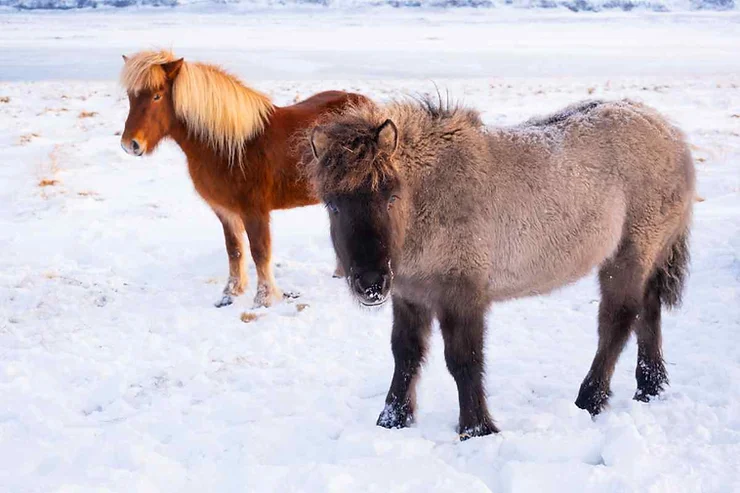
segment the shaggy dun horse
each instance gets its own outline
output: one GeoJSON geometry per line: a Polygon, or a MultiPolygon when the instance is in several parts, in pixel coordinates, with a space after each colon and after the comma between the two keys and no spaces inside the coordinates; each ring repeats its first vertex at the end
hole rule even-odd
{"type": "Polygon", "coordinates": [[[292,106],[277,107],[267,96],[245,86],[241,81],[214,65],[186,62],[167,51],[143,51],[124,59],[121,81],[128,94],[130,109],[120,144],[127,153],[139,156],[153,152],[162,138],[171,137],[187,156],[188,169],[196,190],[210,206],[222,223],[229,263],[229,279],[216,306],[228,305],[246,289],[248,281],[245,270],[243,235],[246,230],[258,277],[257,292],[254,301],[256,306],[268,306],[283,297],[273,278],[271,263],[270,211],[314,204],[318,201],[300,168],[299,157],[291,144],[294,134],[300,135],[322,114],[340,110],[347,104],[365,100],[360,95],[336,91],[322,92],[292,106]]]}
{"type": "Polygon", "coordinates": [[[311,141],[315,159],[309,170],[330,215],[332,241],[354,294],[364,305],[380,305],[392,291],[393,312],[392,349],[396,367],[378,425],[390,428],[405,427],[414,419],[416,382],[425,353],[433,317],[438,318],[444,341],[446,365],[457,383],[459,398],[459,432],[462,439],[498,432],[487,409],[483,385],[485,313],[492,302],[545,293],[581,278],[598,267],[601,295],[598,319],[599,344],[593,363],[580,388],[575,405],[597,415],[606,405],[614,366],[632,330],[636,332],[638,344],[636,400],[646,400],[658,394],[668,382],[661,351],[661,305],[674,306],[679,303],[689,257],[687,245],[695,182],[693,161],[683,135],[656,112],[638,103],[590,101],[575,105],[553,115],[508,128],[485,128],[474,110],[442,108],[433,104],[395,103],[383,108],[365,104],[314,129],[311,141]]]}

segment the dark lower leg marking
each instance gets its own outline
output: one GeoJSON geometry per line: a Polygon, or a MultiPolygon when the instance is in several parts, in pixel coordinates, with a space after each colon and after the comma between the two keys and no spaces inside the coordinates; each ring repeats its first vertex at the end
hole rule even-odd
{"type": "Polygon", "coordinates": [[[475,310],[470,313],[464,314],[449,312],[443,314],[440,318],[440,325],[445,344],[445,358],[448,369],[455,380],[458,388],[459,407],[460,411],[458,430],[462,441],[474,437],[487,435],[498,431],[488,411],[483,387],[484,365],[483,341],[485,329],[484,310],[475,310]]]}
{"type": "Polygon", "coordinates": [[[425,354],[432,321],[432,314],[427,308],[412,304],[393,296],[393,327],[391,343],[395,364],[393,378],[386,399],[386,404],[377,421],[377,425],[387,428],[404,428],[413,422],[415,406],[415,386],[420,368],[425,354]]]}
{"type": "Polygon", "coordinates": [[[637,316],[641,312],[644,284],[642,273],[638,260],[633,254],[630,258],[628,250],[622,250],[616,259],[602,269],[599,274],[602,294],[602,299],[599,309],[599,339],[598,348],[590,369],[580,388],[575,404],[593,415],[600,413],[606,405],[611,394],[610,381],[617,361],[629,337],[637,316]]]}
{"type": "Polygon", "coordinates": [[[652,397],[659,395],[668,383],[668,379],[662,355],[661,314],[661,305],[659,289],[654,279],[647,285],[642,312],[635,325],[638,344],[638,358],[636,370],[637,389],[633,399],[646,402],[652,397]]]}

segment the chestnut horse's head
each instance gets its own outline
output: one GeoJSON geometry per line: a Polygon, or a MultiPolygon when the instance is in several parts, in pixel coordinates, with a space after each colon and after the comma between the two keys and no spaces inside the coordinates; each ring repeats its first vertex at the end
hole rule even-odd
{"type": "Polygon", "coordinates": [[[408,214],[403,182],[394,162],[398,141],[398,131],[395,124],[389,119],[379,123],[346,113],[328,124],[317,127],[311,133],[311,143],[314,159],[308,170],[329,213],[332,242],[338,258],[347,274],[347,280],[354,295],[364,306],[375,306],[386,302],[392,286],[394,265],[399,257],[404,238],[406,218],[408,214]]]}
{"type": "Polygon", "coordinates": [[[143,52],[131,57],[124,56],[124,66],[121,78],[124,86],[127,90],[130,108],[121,140],[121,146],[129,154],[137,156],[152,152],[163,138],[168,136],[176,117],[175,107],[173,99],[173,83],[183,65],[183,59],[172,60],[168,52],[143,52]]]}

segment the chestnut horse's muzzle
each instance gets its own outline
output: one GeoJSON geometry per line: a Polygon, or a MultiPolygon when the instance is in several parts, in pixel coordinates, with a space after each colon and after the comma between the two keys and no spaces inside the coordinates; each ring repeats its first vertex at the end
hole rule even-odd
{"type": "Polygon", "coordinates": [[[121,146],[127,154],[136,156],[140,156],[144,154],[145,149],[143,145],[139,143],[136,139],[132,139],[127,142],[126,139],[121,139],[121,146]]]}

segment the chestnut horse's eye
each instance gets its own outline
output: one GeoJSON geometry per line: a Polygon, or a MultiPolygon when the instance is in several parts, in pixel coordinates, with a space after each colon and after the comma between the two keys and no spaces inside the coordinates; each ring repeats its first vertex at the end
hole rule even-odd
{"type": "Polygon", "coordinates": [[[333,202],[329,201],[327,203],[326,201],[326,206],[329,211],[334,214],[338,214],[339,213],[339,209],[338,208],[333,202]]]}
{"type": "Polygon", "coordinates": [[[160,93],[156,93],[153,97],[154,102],[155,101],[159,101],[161,99],[161,95],[160,93]]]}

